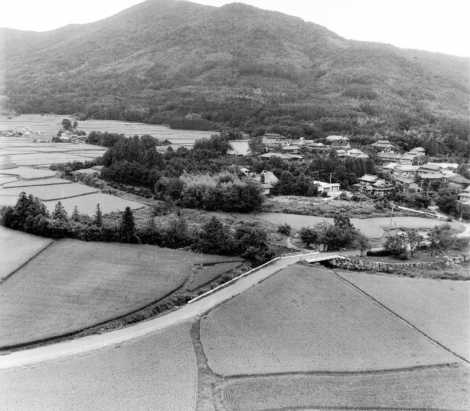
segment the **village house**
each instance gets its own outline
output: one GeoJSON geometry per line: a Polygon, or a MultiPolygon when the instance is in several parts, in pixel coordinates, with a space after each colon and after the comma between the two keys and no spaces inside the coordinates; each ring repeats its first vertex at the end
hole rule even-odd
{"type": "Polygon", "coordinates": [[[401,156],[400,163],[403,164],[416,165],[420,165],[424,164],[426,160],[426,156],[425,149],[421,147],[416,147],[401,156]]]}
{"type": "Polygon", "coordinates": [[[331,135],[325,138],[326,141],[330,146],[334,148],[349,149],[351,148],[350,143],[350,141],[348,137],[336,135],[331,135]]]}
{"type": "Polygon", "coordinates": [[[388,196],[394,190],[394,186],[390,183],[383,179],[381,179],[375,175],[366,174],[359,178],[359,182],[355,185],[358,190],[363,193],[369,196],[377,198],[382,198],[388,196]]]}
{"type": "Polygon", "coordinates": [[[301,160],[305,157],[301,156],[303,155],[285,153],[269,152],[259,156],[259,157],[264,159],[277,158],[284,160],[291,161],[297,160],[301,160]]]}
{"type": "Polygon", "coordinates": [[[377,151],[384,152],[389,152],[394,151],[395,147],[389,140],[379,140],[372,144],[371,143],[371,147],[377,151]]]}
{"type": "Polygon", "coordinates": [[[412,179],[410,180],[416,181],[417,174],[419,169],[419,166],[404,164],[398,164],[393,168],[392,178],[400,177],[401,178],[412,179]]]}
{"type": "Polygon", "coordinates": [[[329,197],[336,197],[340,195],[340,184],[338,183],[329,183],[321,181],[316,180],[312,182],[316,185],[320,194],[326,193],[329,197]]]}
{"type": "Polygon", "coordinates": [[[448,182],[449,186],[458,190],[463,190],[467,188],[470,184],[470,180],[458,174],[454,174],[454,175],[446,177],[448,182]]]}
{"type": "Polygon", "coordinates": [[[248,139],[245,139],[241,140],[229,140],[229,149],[227,152],[228,155],[239,156],[248,156],[252,154],[251,152],[250,145],[250,140],[248,139]]]}
{"type": "Polygon", "coordinates": [[[378,153],[377,153],[376,157],[379,162],[384,163],[397,163],[401,161],[402,155],[399,153],[392,151],[382,151],[378,153]]]}
{"type": "Polygon", "coordinates": [[[347,157],[361,159],[368,159],[369,157],[367,154],[362,151],[358,149],[351,149],[347,151],[347,157]]]}
{"type": "Polygon", "coordinates": [[[263,190],[263,194],[268,195],[270,195],[272,189],[279,181],[279,179],[277,178],[273,172],[263,170],[260,174],[260,180],[261,186],[263,190]]]}
{"type": "Polygon", "coordinates": [[[299,154],[301,150],[301,146],[296,144],[289,143],[289,144],[284,145],[281,147],[281,151],[285,153],[295,154],[299,154]]]}
{"type": "Polygon", "coordinates": [[[262,138],[262,144],[268,149],[277,149],[281,147],[286,144],[287,144],[287,140],[286,137],[280,134],[274,133],[265,133],[262,138]]]}

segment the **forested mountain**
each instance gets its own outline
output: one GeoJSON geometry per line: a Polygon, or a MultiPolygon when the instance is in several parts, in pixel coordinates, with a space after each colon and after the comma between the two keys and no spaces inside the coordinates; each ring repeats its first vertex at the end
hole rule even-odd
{"type": "Polygon", "coordinates": [[[111,17],[91,24],[73,25],[42,33],[2,29],[0,35],[3,42],[0,64],[5,80],[0,93],[7,95],[9,107],[19,112],[83,113],[91,117],[134,120],[185,126],[189,121],[181,121],[191,112],[191,126],[229,125],[247,128],[282,126],[294,134],[306,132],[312,136],[332,131],[369,134],[387,128],[398,130],[444,119],[457,119],[460,127],[469,113],[470,91],[470,60],[446,55],[401,49],[388,45],[347,40],[321,26],[293,17],[240,4],[232,4],[217,8],[177,0],[148,0],[111,17]]]}

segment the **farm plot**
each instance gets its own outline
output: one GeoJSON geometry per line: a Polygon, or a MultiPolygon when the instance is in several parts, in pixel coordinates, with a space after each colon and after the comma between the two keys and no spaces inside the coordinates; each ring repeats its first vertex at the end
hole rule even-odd
{"type": "Polygon", "coordinates": [[[444,345],[468,360],[470,360],[470,281],[459,281],[413,278],[406,278],[389,275],[381,275],[343,271],[339,274],[390,308],[420,329],[444,345]]]}
{"type": "Polygon", "coordinates": [[[10,274],[10,273],[18,268],[42,249],[52,242],[52,240],[45,238],[28,234],[13,230],[0,226],[0,281],[10,274]]]}
{"type": "Polygon", "coordinates": [[[17,167],[9,169],[0,170],[0,175],[12,176],[16,176],[22,179],[28,180],[29,179],[39,179],[51,177],[56,177],[56,172],[48,169],[41,169],[30,167],[17,167]]]}
{"type": "Polygon", "coordinates": [[[22,367],[0,371],[0,388],[1,408],[8,411],[79,410],[126,411],[131,410],[194,410],[196,405],[197,377],[196,359],[189,332],[191,326],[186,323],[120,345],[115,345],[99,350],[61,360],[42,362],[30,367],[22,367]]]}
{"type": "Polygon", "coordinates": [[[20,187],[39,186],[55,185],[64,184],[71,184],[71,181],[64,179],[53,177],[49,178],[33,180],[17,180],[6,182],[2,184],[0,179],[0,184],[4,188],[16,188],[20,187]]]}
{"type": "MultiPolygon", "coordinates": [[[[94,215],[97,204],[100,204],[101,211],[105,214],[113,212],[117,212],[124,211],[127,206],[134,210],[145,207],[143,204],[125,199],[112,195],[100,193],[95,194],[89,194],[71,198],[60,200],[65,209],[69,215],[73,212],[75,206],[77,207],[79,212],[82,214],[94,215]]],[[[53,211],[58,201],[45,201],[45,204],[49,211],[53,211]]]]}
{"type": "Polygon", "coordinates": [[[1,176],[0,174],[0,186],[6,186],[9,184],[16,182],[18,179],[14,176],[1,176]]]}
{"type": "Polygon", "coordinates": [[[96,189],[82,184],[73,183],[69,184],[40,185],[12,188],[4,188],[0,190],[0,194],[5,195],[14,195],[18,196],[23,190],[27,194],[38,198],[43,201],[54,200],[59,200],[74,197],[82,196],[86,194],[90,194],[100,192],[96,189]]]}
{"type": "Polygon", "coordinates": [[[470,409],[470,373],[468,367],[445,367],[370,374],[314,375],[273,376],[256,378],[245,378],[228,383],[223,389],[223,402],[227,411],[244,410],[259,411],[263,410],[312,409],[385,409],[402,410],[421,409],[441,409],[466,410],[470,409]]]}
{"type": "Polygon", "coordinates": [[[0,206],[4,207],[8,206],[12,206],[16,205],[18,198],[17,196],[10,196],[0,195],[0,206]]]}
{"type": "Polygon", "coordinates": [[[262,283],[218,307],[201,320],[201,340],[211,368],[217,373],[224,375],[237,375],[310,371],[358,371],[407,367],[453,362],[458,359],[439,347],[405,323],[324,268],[295,265],[283,270],[262,283]]]}
{"type": "Polygon", "coordinates": [[[194,264],[221,261],[223,257],[197,254],[179,250],[165,249],[152,246],[109,243],[90,243],[71,240],[65,240],[56,242],[22,268],[0,286],[0,347],[8,346],[65,334],[98,324],[141,308],[166,296],[182,286],[189,276],[194,264]]]}
{"type": "Polygon", "coordinates": [[[89,158],[77,155],[66,153],[51,153],[39,153],[25,154],[11,155],[10,157],[11,161],[18,165],[24,166],[47,165],[58,163],[64,163],[76,161],[80,161],[83,162],[89,160],[89,158]]]}

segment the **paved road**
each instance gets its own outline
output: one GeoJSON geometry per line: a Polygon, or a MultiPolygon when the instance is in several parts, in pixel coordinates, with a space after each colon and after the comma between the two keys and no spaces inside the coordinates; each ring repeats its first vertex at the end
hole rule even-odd
{"type": "Polygon", "coordinates": [[[73,340],[27,350],[12,353],[0,357],[0,369],[23,366],[68,356],[77,355],[94,350],[110,347],[138,338],[143,338],[152,333],[196,318],[224,301],[237,295],[280,270],[309,256],[316,260],[331,258],[327,255],[316,253],[303,254],[301,253],[280,258],[274,262],[232,283],[205,297],[161,317],[146,321],[118,330],[113,331],[100,335],[93,335],[73,340]]]}

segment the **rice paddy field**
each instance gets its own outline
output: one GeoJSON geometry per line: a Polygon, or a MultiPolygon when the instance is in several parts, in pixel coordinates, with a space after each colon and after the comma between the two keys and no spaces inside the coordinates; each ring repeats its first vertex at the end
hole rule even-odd
{"type": "Polygon", "coordinates": [[[448,367],[365,374],[309,375],[291,375],[236,379],[225,385],[221,390],[222,402],[226,411],[294,410],[322,410],[327,409],[382,410],[470,410],[470,373],[467,367],[448,367]]]}
{"type": "Polygon", "coordinates": [[[209,365],[214,372],[226,376],[297,372],[355,372],[423,366],[454,362],[457,358],[438,346],[387,310],[383,309],[372,300],[325,268],[294,265],[279,272],[253,288],[217,307],[201,320],[201,338],[209,365]]]}
{"type": "Polygon", "coordinates": [[[196,409],[197,373],[196,359],[189,332],[190,325],[186,323],[149,335],[144,339],[138,339],[104,349],[91,352],[75,357],[39,363],[29,367],[0,370],[0,403],[3,411],[83,410],[121,411],[136,410],[192,410],[196,409]]]}
{"type": "MultiPolygon", "coordinates": [[[[203,255],[181,250],[166,249],[153,246],[124,244],[83,242],[74,240],[62,240],[56,242],[29,262],[0,286],[0,347],[10,346],[66,334],[110,320],[141,308],[170,294],[185,284],[196,265],[226,261],[226,257],[203,255]]],[[[43,243],[37,243],[38,248],[43,243]]]]}
{"type": "Polygon", "coordinates": [[[53,211],[58,201],[60,201],[69,215],[73,214],[74,207],[76,206],[81,214],[86,214],[92,216],[95,214],[98,203],[103,214],[108,214],[108,213],[124,211],[127,206],[134,210],[145,207],[143,204],[133,201],[127,200],[113,195],[97,192],[99,193],[88,194],[70,198],[60,199],[52,201],[45,201],[45,204],[49,211],[53,211]]]}
{"type": "Polygon", "coordinates": [[[52,243],[52,240],[46,238],[35,236],[0,226],[0,282],[11,273],[18,268],[45,247],[52,243]]]}
{"type": "Polygon", "coordinates": [[[383,275],[355,272],[339,271],[340,275],[353,283],[382,303],[455,352],[470,361],[470,281],[441,280],[399,277],[391,275],[383,275]]]}
{"type": "Polygon", "coordinates": [[[76,183],[66,184],[48,184],[47,181],[45,185],[31,185],[22,187],[10,188],[2,187],[1,194],[4,195],[9,195],[18,197],[21,192],[24,192],[28,195],[32,195],[43,201],[54,200],[60,200],[75,197],[82,196],[86,194],[98,193],[100,191],[95,188],[81,184],[76,183]]]}
{"type": "MultiPolygon", "coordinates": [[[[175,144],[188,145],[192,145],[195,140],[208,137],[214,133],[207,131],[177,130],[171,129],[165,126],[131,122],[108,120],[86,120],[84,121],[79,121],[79,129],[87,132],[94,131],[104,131],[124,134],[128,136],[147,134],[162,140],[166,139],[175,144]]],[[[9,118],[4,116],[0,116],[0,131],[3,130],[15,129],[20,130],[24,129],[47,136],[56,135],[61,126],[62,119],[68,116],[60,115],[25,114],[9,118]]]]}

